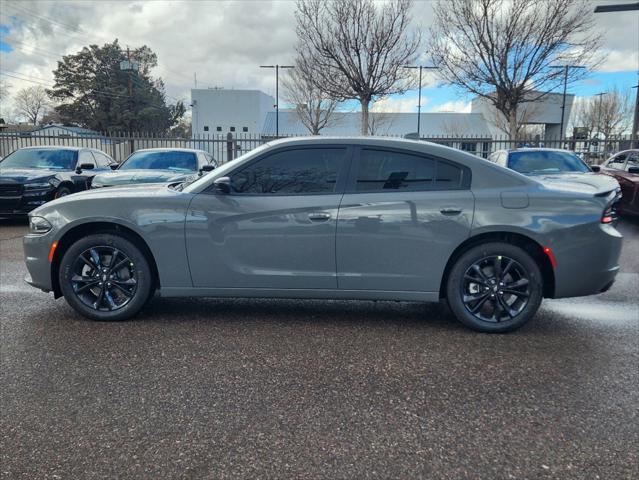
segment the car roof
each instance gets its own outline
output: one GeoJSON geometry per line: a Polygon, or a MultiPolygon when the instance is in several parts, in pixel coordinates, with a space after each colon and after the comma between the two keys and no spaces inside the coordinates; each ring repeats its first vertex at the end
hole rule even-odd
{"type": "Polygon", "coordinates": [[[64,150],[68,150],[77,151],[85,149],[92,150],[98,150],[98,149],[90,147],[66,146],[54,145],[48,146],[50,145],[43,145],[39,146],[32,146],[20,147],[19,150],[28,150],[47,149],[64,150]]]}
{"type": "Polygon", "coordinates": [[[204,153],[209,153],[205,151],[200,149],[178,148],[172,148],[165,147],[161,148],[153,148],[139,149],[132,153],[143,152],[156,152],[171,151],[175,151],[195,153],[201,152],[204,153]]]}

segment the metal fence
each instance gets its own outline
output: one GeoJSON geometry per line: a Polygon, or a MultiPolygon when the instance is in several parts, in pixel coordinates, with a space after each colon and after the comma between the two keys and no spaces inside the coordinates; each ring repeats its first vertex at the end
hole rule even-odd
{"type": "MultiPolygon", "coordinates": [[[[204,150],[213,155],[222,164],[275,138],[251,133],[198,135],[190,139],[135,132],[117,132],[70,135],[49,135],[36,132],[0,132],[0,156],[4,157],[16,149],[31,146],[72,146],[96,148],[101,150],[120,162],[136,150],[148,148],[194,148],[204,150]]],[[[558,148],[574,151],[590,164],[597,164],[615,152],[631,148],[631,136],[621,136],[603,141],[591,141],[584,139],[542,139],[535,137],[511,140],[507,137],[449,136],[423,135],[420,139],[459,149],[486,158],[492,153],[498,150],[525,147],[537,147],[558,148]]]]}

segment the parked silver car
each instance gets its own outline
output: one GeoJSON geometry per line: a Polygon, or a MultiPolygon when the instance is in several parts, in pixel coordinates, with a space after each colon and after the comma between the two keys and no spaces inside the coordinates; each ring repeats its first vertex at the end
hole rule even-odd
{"type": "Polygon", "coordinates": [[[618,188],[619,184],[615,179],[597,174],[599,166],[590,167],[578,156],[572,151],[548,148],[521,148],[512,150],[500,150],[493,153],[489,156],[488,160],[499,165],[513,170],[525,175],[535,177],[543,182],[568,183],[578,189],[592,187],[596,189],[618,188]]]}
{"type": "Polygon", "coordinates": [[[471,328],[491,333],[516,329],[533,317],[543,297],[555,298],[595,294],[609,289],[617,273],[622,237],[612,225],[611,210],[619,195],[618,188],[588,186],[581,189],[538,181],[460,151],[425,142],[368,138],[354,139],[319,137],[276,141],[256,149],[193,182],[170,186],[115,187],[90,191],[56,200],[30,213],[30,233],[23,238],[29,276],[26,282],[62,297],[81,314],[96,320],[120,320],[134,316],[157,290],[163,296],[266,297],[434,301],[445,298],[458,319],[471,328]]]}
{"type": "Polygon", "coordinates": [[[179,148],[154,148],[137,150],[125,160],[110,171],[95,176],[91,184],[91,189],[145,183],[171,183],[191,180],[204,173],[212,171],[218,165],[211,154],[202,150],[179,148]]]}

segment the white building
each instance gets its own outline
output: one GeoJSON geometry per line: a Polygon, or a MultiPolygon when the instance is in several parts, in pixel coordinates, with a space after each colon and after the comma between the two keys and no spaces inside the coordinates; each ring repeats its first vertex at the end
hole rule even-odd
{"type": "MultiPolygon", "coordinates": [[[[544,125],[544,139],[549,140],[559,139],[562,114],[562,105],[563,95],[559,93],[547,93],[539,100],[522,104],[518,112],[519,122],[528,125],[544,125]]],[[[507,122],[503,116],[489,101],[482,97],[475,97],[471,103],[471,113],[482,113],[488,124],[494,136],[503,136],[507,134],[507,122]]],[[[566,130],[574,101],[574,94],[566,94],[566,107],[564,117],[564,137],[567,133],[566,130]]]]}
{"type": "Polygon", "coordinates": [[[191,89],[192,103],[192,130],[193,138],[231,133],[245,133],[260,134],[268,112],[274,111],[274,98],[258,90],[199,89],[191,89]]]}

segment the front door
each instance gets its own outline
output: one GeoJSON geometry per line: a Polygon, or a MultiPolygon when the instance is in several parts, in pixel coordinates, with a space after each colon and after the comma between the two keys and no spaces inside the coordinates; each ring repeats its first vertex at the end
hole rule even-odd
{"type": "Polygon", "coordinates": [[[350,146],[323,147],[290,147],[268,153],[231,173],[231,194],[199,193],[192,202],[186,220],[186,240],[193,283],[195,287],[223,288],[322,289],[337,289],[335,258],[335,234],[338,210],[350,161],[350,146]]]}
{"type": "Polygon", "coordinates": [[[469,236],[474,210],[474,198],[470,190],[470,170],[457,164],[416,153],[387,149],[362,148],[356,158],[340,208],[337,228],[336,249],[339,288],[347,290],[368,290],[437,292],[446,263],[455,248],[469,236]]]}

